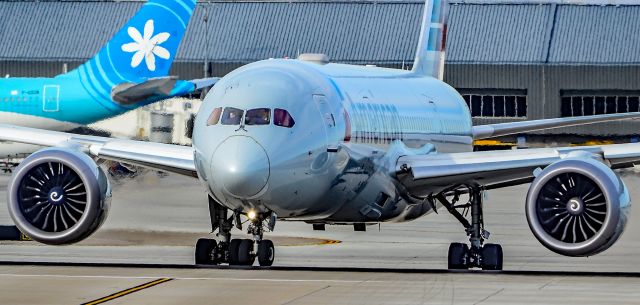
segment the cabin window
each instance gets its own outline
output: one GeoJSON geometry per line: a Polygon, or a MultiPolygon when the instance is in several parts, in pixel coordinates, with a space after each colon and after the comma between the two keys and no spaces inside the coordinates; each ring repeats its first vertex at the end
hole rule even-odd
{"type": "Polygon", "coordinates": [[[274,124],[277,126],[285,127],[290,128],[294,126],[295,125],[295,121],[294,120],[289,113],[289,112],[283,109],[277,109],[277,107],[274,111],[274,124]]]}
{"type": "Polygon", "coordinates": [[[570,117],[594,115],[620,113],[635,112],[640,111],[640,91],[608,90],[595,91],[593,90],[579,90],[575,91],[561,91],[561,117],[570,117]]]}
{"type": "Polygon", "coordinates": [[[269,108],[261,108],[257,109],[252,109],[247,111],[245,118],[245,125],[269,125],[270,123],[270,116],[271,112],[269,108]]]}
{"type": "Polygon", "coordinates": [[[228,107],[224,109],[224,110],[221,121],[222,125],[239,125],[241,121],[244,112],[243,110],[231,107],[228,107]]]}
{"type": "Polygon", "coordinates": [[[216,108],[215,108],[209,117],[207,122],[207,126],[215,125],[218,124],[219,121],[222,113],[222,108],[220,107],[216,108]]]}

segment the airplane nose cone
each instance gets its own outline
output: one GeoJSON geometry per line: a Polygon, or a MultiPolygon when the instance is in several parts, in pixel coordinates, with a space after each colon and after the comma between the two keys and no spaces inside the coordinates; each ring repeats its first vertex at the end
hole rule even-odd
{"type": "Polygon", "coordinates": [[[270,166],[268,157],[264,148],[251,137],[243,136],[233,136],[225,140],[216,150],[213,155],[212,164],[212,172],[213,182],[222,186],[226,192],[236,197],[243,198],[248,198],[256,195],[266,186],[270,175],[270,166]]]}

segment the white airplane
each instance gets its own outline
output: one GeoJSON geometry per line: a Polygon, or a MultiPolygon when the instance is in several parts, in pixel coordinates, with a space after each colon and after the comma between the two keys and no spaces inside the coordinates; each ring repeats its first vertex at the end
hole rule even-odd
{"type": "Polygon", "coordinates": [[[110,188],[106,175],[94,160],[108,159],[198,178],[208,193],[212,227],[220,239],[201,239],[196,243],[195,258],[196,264],[215,264],[252,265],[257,257],[260,265],[271,266],[275,255],[273,243],[263,237],[265,231],[273,231],[277,220],[302,221],[314,224],[358,224],[409,221],[432,213],[441,205],[459,220],[471,244],[451,243],[448,255],[448,267],[454,269],[476,268],[502,270],[502,247],[484,242],[489,236],[483,221],[483,191],[532,182],[524,208],[532,231],[542,245],[560,254],[570,256],[590,256],[607,249],[622,235],[630,205],[629,191],[613,169],[631,166],[640,160],[640,144],[630,144],[581,147],[472,152],[473,140],[559,127],[640,118],[640,113],[617,114],[473,126],[467,105],[458,92],[442,81],[446,3],[440,0],[427,0],[418,51],[412,71],[326,63],[326,57],[305,55],[299,60],[265,60],[241,67],[220,80],[207,96],[195,122],[192,147],[87,136],[4,125],[0,125],[0,140],[48,146],[27,158],[14,173],[8,188],[8,210],[19,229],[34,240],[49,244],[68,244],[82,240],[96,231],[107,216],[110,188]],[[241,216],[250,219],[248,231],[255,239],[230,239],[233,226],[242,228],[241,216]],[[470,199],[465,203],[459,203],[460,195],[467,193],[470,199]],[[468,220],[460,211],[468,208],[471,212],[468,220]]]}

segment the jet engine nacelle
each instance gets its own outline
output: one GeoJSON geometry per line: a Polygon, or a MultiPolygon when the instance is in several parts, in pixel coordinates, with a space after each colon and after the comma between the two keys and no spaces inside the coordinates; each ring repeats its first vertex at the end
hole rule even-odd
{"type": "Polygon", "coordinates": [[[536,238],[547,248],[557,253],[568,256],[590,256],[601,252],[613,245],[623,232],[631,204],[628,190],[623,182],[611,169],[601,162],[589,157],[582,158],[568,158],[557,162],[544,169],[536,178],[530,187],[526,202],[526,214],[529,225],[536,238]]]}
{"type": "Polygon", "coordinates": [[[64,148],[47,148],[34,153],[23,161],[12,176],[8,189],[8,204],[9,212],[14,222],[20,231],[34,240],[42,243],[55,245],[75,243],[86,238],[96,231],[106,219],[111,197],[111,190],[109,182],[102,169],[90,157],[83,153],[72,149],[64,148]]]}

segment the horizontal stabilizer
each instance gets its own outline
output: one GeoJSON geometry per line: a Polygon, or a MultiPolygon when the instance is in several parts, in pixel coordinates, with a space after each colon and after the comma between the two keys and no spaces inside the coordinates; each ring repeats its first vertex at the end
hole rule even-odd
{"type": "Polygon", "coordinates": [[[139,84],[131,83],[124,83],[118,85],[113,88],[111,93],[112,99],[122,105],[131,105],[145,100],[154,96],[169,96],[176,84],[177,80],[175,77],[163,77],[161,78],[154,78],[139,84]]]}
{"type": "Polygon", "coordinates": [[[219,78],[202,78],[204,79],[200,79],[190,80],[189,82],[195,85],[195,90],[211,87],[221,79],[219,78]]]}
{"type": "Polygon", "coordinates": [[[125,83],[117,85],[113,88],[111,93],[112,99],[121,105],[127,106],[151,99],[163,99],[178,96],[186,96],[204,88],[212,87],[220,78],[206,78],[187,81],[183,81],[179,80],[175,77],[163,77],[161,78],[154,78],[138,84],[132,83],[125,83]]]}
{"type": "Polygon", "coordinates": [[[577,117],[548,119],[516,122],[474,126],[472,131],[474,140],[491,138],[508,135],[565,127],[570,127],[574,126],[631,119],[640,119],[640,112],[634,112],[630,113],[611,114],[577,117]]]}

